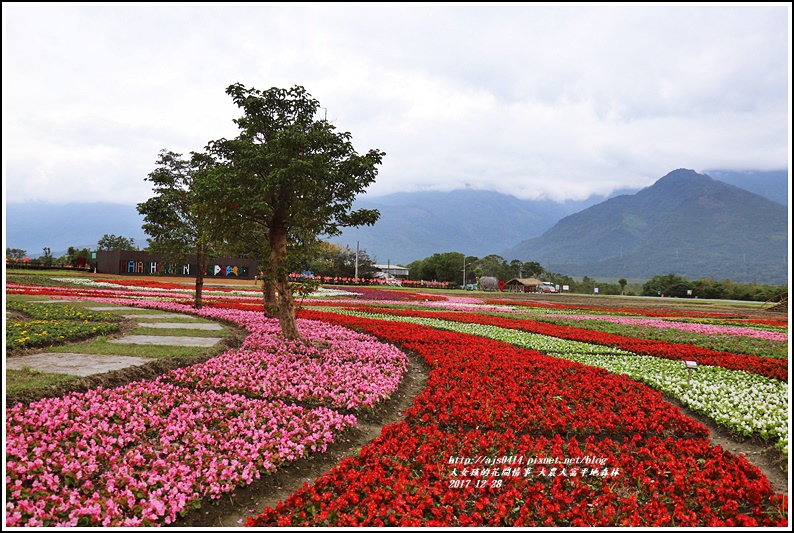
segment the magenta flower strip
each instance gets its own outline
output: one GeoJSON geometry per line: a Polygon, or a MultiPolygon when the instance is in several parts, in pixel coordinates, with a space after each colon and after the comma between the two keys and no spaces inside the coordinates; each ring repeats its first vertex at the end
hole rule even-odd
{"type": "Polygon", "coordinates": [[[707,335],[725,335],[749,337],[777,341],[788,341],[788,334],[742,327],[721,326],[681,322],[624,317],[620,317],[604,315],[579,315],[568,314],[564,315],[545,315],[546,318],[574,320],[594,320],[621,324],[673,329],[707,335]]]}

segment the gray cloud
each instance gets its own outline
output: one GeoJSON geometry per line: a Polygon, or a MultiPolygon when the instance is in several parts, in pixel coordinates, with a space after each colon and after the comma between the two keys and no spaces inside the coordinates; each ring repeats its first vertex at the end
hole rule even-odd
{"type": "Polygon", "coordinates": [[[450,190],[464,186],[501,191],[525,198],[580,198],[625,187],[643,187],[675,168],[781,169],[789,167],[790,9],[789,4],[704,6],[612,5],[351,5],[335,4],[263,5],[74,5],[5,3],[3,61],[4,181],[6,201],[109,201],[133,204],[150,195],[145,180],[162,148],[184,153],[201,149],[212,139],[233,136],[239,111],[223,91],[234,82],[261,89],[302,85],[316,98],[339,129],[350,132],[359,152],[375,147],[388,153],[370,195],[416,190],[450,190]]]}

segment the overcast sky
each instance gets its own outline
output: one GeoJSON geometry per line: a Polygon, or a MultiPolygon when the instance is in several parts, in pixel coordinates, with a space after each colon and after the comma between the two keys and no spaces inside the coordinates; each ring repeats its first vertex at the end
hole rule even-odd
{"type": "Polygon", "coordinates": [[[674,169],[780,170],[790,168],[791,11],[790,4],[706,5],[593,4],[589,5],[233,4],[28,4],[3,2],[3,189],[6,202],[144,202],[152,193],[146,180],[162,148],[185,154],[203,149],[208,141],[237,135],[233,120],[242,114],[224,90],[235,82],[256,88],[304,86],[339,130],[349,132],[359,154],[375,148],[387,153],[366,198],[404,191],[468,188],[496,190],[523,198],[578,199],[619,189],[646,187],[674,169]]]}

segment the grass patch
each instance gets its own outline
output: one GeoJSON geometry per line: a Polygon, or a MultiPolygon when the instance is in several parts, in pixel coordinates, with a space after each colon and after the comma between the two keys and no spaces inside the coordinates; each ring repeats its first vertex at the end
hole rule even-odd
{"type": "Polygon", "coordinates": [[[80,376],[64,374],[42,372],[23,367],[24,368],[18,370],[12,369],[6,369],[5,373],[6,381],[5,385],[6,395],[11,395],[18,394],[25,391],[36,389],[47,389],[80,379],[80,376]]]}
{"type": "MultiPolygon", "coordinates": [[[[22,303],[47,301],[54,300],[49,296],[43,295],[21,294],[6,294],[6,302],[18,302],[22,303]]],[[[84,306],[84,304],[91,304],[89,302],[70,300],[63,300],[63,303],[78,306],[84,306]]]]}
{"type": "Polygon", "coordinates": [[[112,314],[95,312],[71,305],[55,304],[47,304],[25,301],[14,300],[6,302],[6,350],[11,351],[56,345],[81,339],[112,334],[120,330],[121,317],[112,314]]]}
{"type": "Polygon", "coordinates": [[[138,327],[129,334],[136,335],[166,336],[183,337],[199,337],[206,338],[226,336],[230,332],[225,328],[218,330],[204,330],[192,329],[170,328],[162,328],[138,327]]]}
{"type": "Polygon", "coordinates": [[[69,352],[73,353],[107,355],[116,355],[160,359],[207,354],[215,355],[225,350],[224,348],[214,347],[209,348],[205,347],[128,344],[109,343],[107,339],[99,338],[83,343],[53,347],[49,352],[60,353],[69,352]]]}

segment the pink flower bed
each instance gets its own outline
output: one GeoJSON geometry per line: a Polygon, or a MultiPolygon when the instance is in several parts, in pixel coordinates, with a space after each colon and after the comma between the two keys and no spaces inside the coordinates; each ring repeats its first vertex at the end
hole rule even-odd
{"type": "Polygon", "coordinates": [[[75,526],[79,525],[136,526],[172,521],[192,503],[206,496],[217,498],[279,466],[315,451],[324,451],[336,431],[355,424],[355,417],[343,416],[325,408],[309,410],[277,401],[264,401],[210,391],[195,392],[161,382],[137,382],[114,390],[102,389],[39,401],[27,406],[18,405],[6,411],[7,526],[75,526]]]}
{"type": "Polygon", "coordinates": [[[759,330],[751,328],[723,326],[647,319],[601,315],[545,315],[544,318],[574,320],[593,320],[621,324],[673,329],[707,335],[725,335],[749,337],[777,341],[788,341],[788,335],[783,333],[759,330]]]}
{"type": "Polygon", "coordinates": [[[356,424],[356,418],[321,406],[314,409],[288,405],[280,400],[316,402],[340,408],[370,407],[395,391],[407,366],[407,357],[394,347],[377,341],[375,337],[317,321],[299,320],[299,329],[310,344],[284,342],[276,321],[250,311],[206,308],[198,311],[183,303],[156,301],[91,297],[95,301],[188,313],[235,323],[251,331],[241,349],[229,351],[203,364],[174,371],[151,382],[136,382],[113,390],[101,389],[7,408],[6,426],[7,466],[6,526],[132,526],[168,524],[206,497],[217,498],[311,452],[323,452],[334,439],[334,433],[356,424]]]}
{"type": "Polygon", "coordinates": [[[188,386],[246,392],[261,397],[278,397],[301,401],[311,401],[337,408],[373,407],[376,402],[387,399],[396,390],[407,367],[407,357],[395,347],[378,342],[373,337],[315,321],[298,320],[298,327],[305,339],[315,344],[309,345],[299,342],[287,342],[278,336],[279,326],[276,320],[265,321],[258,315],[259,327],[248,337],[242,350],[228,352],[205,363],[173,371],[162,378],[172,383],[188,386]]]}

